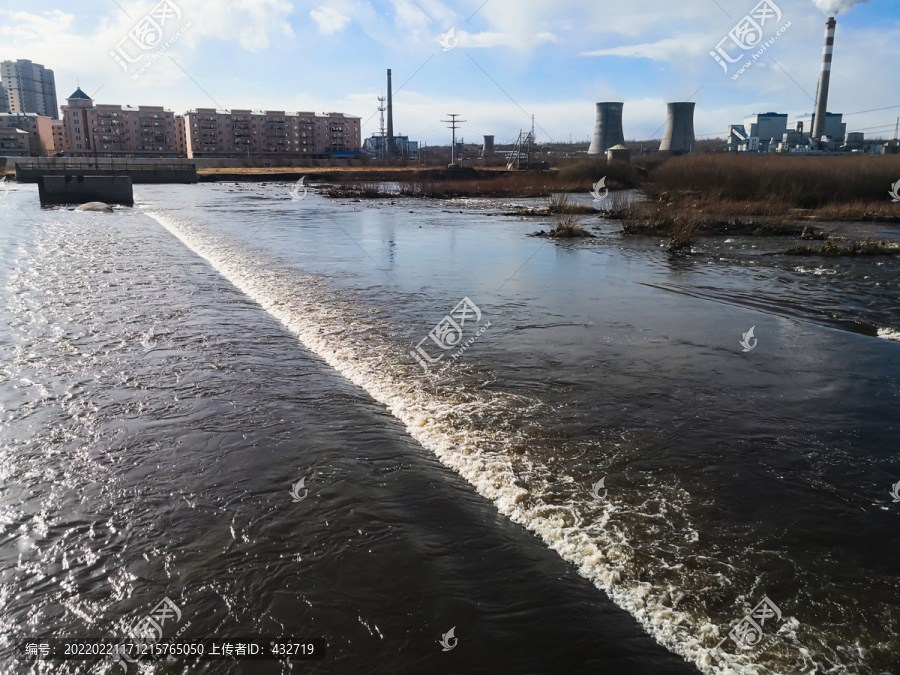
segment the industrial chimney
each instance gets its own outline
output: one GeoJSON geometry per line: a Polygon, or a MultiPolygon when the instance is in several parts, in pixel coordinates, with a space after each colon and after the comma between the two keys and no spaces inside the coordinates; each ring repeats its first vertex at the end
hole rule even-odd
{"type": "Polygon", "coordinates": [[[695,102],[676,102],[668,104],[668,118],[666,130],[659,150],[671,152],[675,154],[683,154],[691,151],[696,143],[694,131],[694,118],[695,102]]]}
{"type": "Polygon", "coordinates": [[[609,148],[624,143],[623,122],[623,102],[597,102],[596,107],[596,119],[593,137],[588,152],[588,156],[603,156],[609,148]]]}
{"type": "Polygon", "coordinates": [[[494,157],[494,135],[484,135],[483,139],[483,148],[481,153],[482,157],[494,157]]]}
{"type": "Polygon", "coordinates": [[[826,23],[825,42],[823,56],[823,61],[818,88],[817,100],[811,130],[811,138],[819,139],[826,134],[827,108],[831,72],[836,22],[835,17],[830,17],[826,23]]]}
{"type": "Polygon", "coordinates": [[[392,93],[391,69],[387,69],[387,138],[386,140],[387,146],[384,153],[388,156],[394,156],[394,145],[393,122],[392,93]]]}

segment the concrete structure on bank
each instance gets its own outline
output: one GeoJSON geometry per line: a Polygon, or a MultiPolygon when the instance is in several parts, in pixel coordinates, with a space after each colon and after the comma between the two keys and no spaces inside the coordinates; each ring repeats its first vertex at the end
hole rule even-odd
{"type": "Polygon", "coordinates": [[[604,156],[609,148],[624,143],[623,120],[623,102],[597,102],[596,107],[596,115],[594,132],[591,143],[587,152],[588,156],[604,156]]]}
{"type": "Polygon", "coordinates": [[[100,202],[133,205],[133,196],[132,179],[126,175],[105,176],[101,175],[70,175],[60,176],[41,176],[38,180],[39,197],[41,205],[74,204],[83,204],[91,202],[100,202]]]}
{"type": "Polygon", "coordinates": [[[9,112],[14,114],[31,113],[59,120],[59,112],[53,71],[26,59],[20,59],[15,61],[8,60],[0,62],[0,85],[5,90],[9,112]]]}
{"type": "Polygon", "coordinates": [[[49,177],[127,176],[133,183],[197,183],[198,179],[195,163],[184,160],[135,160],[60,158],[15,161],[15,177],[18,182],[27,183],[38,183],[41,179],[49,177]]]}
{"type": "Polygon", "coordinates": [[[621,144],[612,147],[607,150],[607,162],[620,161],[630,163],[631,159],[631,150],[621,144]]]}
{"type": "Polygon", "coordinates": [[[67,100],[68,105],[63,106],[63,119],[68,145],[67,155],[77,157],[121,157],[150,158],[161,157],[174,158],[179,156],[178,137],[175,114],[159,106],[140,106],[135,108],[118,105],[102,104],[96,105],[79,87],[67,100]]]}
{"type": "Polygon", "coordinates": [[[332,153],[359,152],[361,145],[360,118],[336,112],[321,115],[311,112],[258,111],[244,110],[221,111],[211,108],[200,108],[185,114],[187,156],[191,158],[207,158],[226,157],[259,159],[280,158],[328,158],[332,153]]]}
{"type": "Polygon", "coordinates": [[[695,102],[675,102],[668,104],[668,116],[666,130],[659,150],[671,152],[675,154],[682,154],[691,152],[696,144],[694,129],[694,120],[695,102]]]}
{"type": "Polygon", "coordinates": [[[20,129],[28,134],[28,155],[36,157],[43,157],[52,156],[58,153],[54,143],[53,128],[53,120],[49,117],[39,115],[32,113],[15,114],[11,113],[1,113],[0,118],[0,127],[10,127],[20,129]]]}

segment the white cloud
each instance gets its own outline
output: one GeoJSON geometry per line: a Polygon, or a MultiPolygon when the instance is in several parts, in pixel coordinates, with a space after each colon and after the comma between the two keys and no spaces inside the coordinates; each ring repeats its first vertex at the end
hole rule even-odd
{"type": "Polygon", "coordinates": [[[627,45],[592,51],[582,52],[581,56],[618,56],[650,59],[655,61],[672,62],[683,60],[685,56],[692,56],[702,55],[708,52],[710,48],[702,46],[709,37],[702,35],[686,35],[675,38],[667,38],[654,42],[632,45],[627,45]]]}
{"type": "Polygon", "coordinates": [[[518,49],[530,49],[544,43],[555,43],[560,40],[556,35],[547,32],[537,33],[525,33],[493,32],[469,33],[458,30],[456,34],[459,40],[459,46],[471,48],[489,48],[503,46],[518,49]]]}
{"type": "Polygon", "coordinates": [[[347,16],[334,7],[324,6],[310,11],[310,15],[317,24],[320,33],[326,35],[331,35],[342,30],[350,21],[350,17],[347,16]]]}
{"type": "MultiPolygon", "coordinates": [[[[293,5],[285,0],[242,0],[238,3],[231,0],[193,0],[183,4],[184,19],[192,22],[191,29],[185,35],[192,47],[202,39],[213,39],[231,41],[236,40],[244,50],[254,52],[264,50],[270,46],[270,36],[292,37],[293,33],[288,22],[288,17],[293,11],[293,5]]],[[[132,16],[140,16],[142,14],[129,11],[132,16]]]]}

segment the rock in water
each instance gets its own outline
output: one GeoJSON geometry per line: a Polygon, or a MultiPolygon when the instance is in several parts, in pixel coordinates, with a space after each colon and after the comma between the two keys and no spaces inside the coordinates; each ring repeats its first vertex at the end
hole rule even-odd
{"type": "Polygon", "coordinates": [[[113,211],[110,206],[102,202],[89,202],[78,206],[75,210],[78,211],[86,211],[97,212],[112,213],[113,211]]]}

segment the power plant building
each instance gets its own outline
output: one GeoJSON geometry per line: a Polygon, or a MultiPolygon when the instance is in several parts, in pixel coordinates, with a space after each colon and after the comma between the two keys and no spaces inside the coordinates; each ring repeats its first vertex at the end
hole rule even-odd
{"type": "Polygon", "coordinates": [[[410,141],[407,135],[393,135],[393,152],[387,151],[390,147],[386,141],[388,137],[374,134],[363,142],[362,151],[373,158],[393,157],[407,157],[411,159],[417,159],[419,155],[419,145],[418,141],[410,141]]]}
{"type": "Polygon", "coordinates": [[[493,157],[495,154],[495,139],[494,135],[483,135],[483,144],[481,156],[485,158],[489,157],[493,157]]]}
{"type": "Polygon", "coordinates": [[[694,120],[695,102],[675,102],[668,104],[668,116],[665,134],[659,149],[662,152],[671,152],[675,154],[682,154],[691,152],[696,144],[694,128],[694,120]]]}
{"type": "Polygon", "coordinates": [[[588,151],[588,156],[604,156],[609,148],[625,143],[623,128],[623,102],[597,102],[596,107],[596,115],[594,132],[588,151]]]}
{"type": "MultiPolygon", "coordinates": [[[[824,131],[823,135],[837,142],[844,142],[846,138],[846,134],[847,124],[843,122],[842,114],[838,113],[826,113],[824,125],[824,131]]],[[[808,115],[798,117],[798,121],[803,121],[806,128],[811,128],[812,117],[808,115]]],[[[812,135],[816,140],[820,140],[821,136],[812,135]]]]}
{"type": "Polygon", "coordinates": [[[788,115],[771,112],[763,114],[759,114],[745,119],[744,125],[731,125],[729,137],[729,147],[734,152],[768,152],[781,142],[787,132],[788,115]]]}

